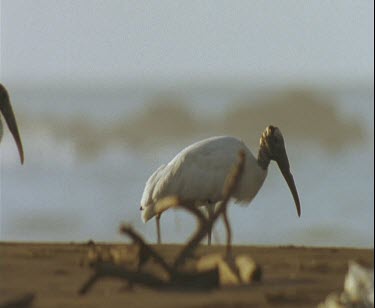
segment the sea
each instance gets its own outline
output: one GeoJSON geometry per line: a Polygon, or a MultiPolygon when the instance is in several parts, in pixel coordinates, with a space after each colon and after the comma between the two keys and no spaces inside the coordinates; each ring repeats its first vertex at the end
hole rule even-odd
{"type": "MultiPolygon", "coordinates": [[[[96,82],[77,85],[65,84],[21,85],[13,84],[8,88],[24,145],[25,159],[24,165],[20,164],[16,146],[7,129],[0,147],[0,241],[84,242],[90,240],[96,241],[129,242],[118,230],[122,223],[130,224],[150,243],[156,242],[156,229],[154,219],[144,224],[139,213],[140,201],[145,183],[154,170],[171,159],[188,144],[211,136],[232,135],[244,140],[255,156],[258,150],[260,135],[266,126],[271,124],[279,127],[283,134],[292,171],[301,201],[302,215],[298,218],[291,193],[275,162],[270,164],[267,178],[254,200],[246,206],[230,203],[229,212],[234,245],[294,245],[319,246],[374,247],[374,86],[300,87],[258,87],[215,84],[188,86],[101,85],[96,82]]],[[[161,220],[162,240],[166,243],[184,243],[196,229],[196,220],[182,209],[171,209],[163,214],[161,220]]],[[[213,243],[224,245],[226,238],[223,222],[219,220],[214,226],[213,243]]]]}

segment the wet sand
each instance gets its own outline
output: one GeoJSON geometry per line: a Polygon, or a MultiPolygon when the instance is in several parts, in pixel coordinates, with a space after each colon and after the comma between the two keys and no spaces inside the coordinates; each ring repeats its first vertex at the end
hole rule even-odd
{"type": "MultiPolygon", "coordinates": [[[[296,247],[292,246],[274,247],[234,246],[234,254],[245,253],[250,255],[262,266],[263,272],[262,282],[245,287],[225,288],[208,292],[158,291],[136,285],[131,291],[126,286],[125,282],[110,278],[101,279],[89,293],[83,296],[78,295],[78,290],[92,274],[92,269],[80,265],[82,258],[87,254],[88,244],[0,243],[0,307],[7,301],[30,294],[35,294],[31,307],[181,307],[215,308],[234,307],[314,307],[333,291],[342,291],[348,260],[355,260],[366,266],[373,266],[373,249],[320,248],[296,247]]],[[[182,246],[178,245],[155,245],[154,247],[168,260],[172,260],[182,246]]],[[[225,251],[223,246],[200,246],[196,253],[201,254],[212,252],[225,251]]]]}

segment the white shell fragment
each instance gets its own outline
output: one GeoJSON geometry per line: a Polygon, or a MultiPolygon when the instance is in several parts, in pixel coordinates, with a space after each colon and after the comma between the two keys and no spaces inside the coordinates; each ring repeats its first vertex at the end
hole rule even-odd
{"type": "Polygon", "coordinates": [[[336,293],[332,293],[328,296],[324,302],[318,305],[318,308],[369,308],[374,307],[374,269],[369,269],[364,267],[353,261],[349,261],[349,267],[348,272],[345,278],[344,285],[344,291],[340,294],[336,293]]]}
{"type": "Polygon", "coordinates": [[[348,294],[349,298],[352,302],[361,302],[370,304],[374,307],[374,271],[366,268],[353,261],[349,262],[349,269],[345,279],[344,286],[344,292],[348,294]]]}

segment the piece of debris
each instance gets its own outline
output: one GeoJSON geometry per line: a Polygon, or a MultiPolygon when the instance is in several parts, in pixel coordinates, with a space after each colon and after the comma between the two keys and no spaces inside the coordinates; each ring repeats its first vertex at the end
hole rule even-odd
{"type": "Polygon", "coordinates": [[[344,286],[344,291],[348,294],[349,298],[352,302],[361,302],[368,303],[374,306],[374,269],[368,269],[364,267],[353,261],[349,261],[349,269],[345,279],[344,286]]]}
{"type": "Polygon", "coordinates": [[[229,173],[223,191],[223,199],[214,215],[210,218],[206,218],[197,208],[182,204],[179,206],[194,215],[198,222],[198,228],[191,238],[181,250],[171,265],[156,251],[149,245],[129,226],[121,226],[120,231],[132,239],[133,243],[139,249],[132,251],[123,246],[124,250],[114,249],[91,245],[88,255],[89,262],[96,272],[89,278],[79,291],[81,295],[87,293],[100,278],[107,277],[119,278],[127,281],[130,285],[137,284],[157,289],[173,289],[201,291],[218,288],[222,285],[228,285],[235,281],[239,284],[248,283],[254,279],[260,279],[260,270],[249,256],[240,256],[232,261],[230,226],[226,213],[229,199],[236,187],[244,168],[245,158],[244,151],[239,151],[239,161],[229,173]],[[208,233],[219,216],[223,216],[227,229],[227,240],[226,259],[213,264],[210,268],[197,270],[187,270],[185,265],[201,241],[208,233]],[[164,272],[164,277],[155,274],[142,271],[142,264],[150,258],[159,265],[164,272]],[[228,276],[228,282],[221,284],[220,275],[228,276]],[[219,274],[219,272],[226,273],[228,274],[219,274]]]}
{"type": "Polygon", "coordinates": [[[349,261],[349,267],[348,272],[345,278],[344,285],[344,290],[341,294],[337,293],[333,293],[329,294],[324,302],[318,305],[318,308],[369,308],[374,307],[374,269],[368,269],[353,261],[349,261]]]}
{"type": "Polygon", "coordinates": [[[214,268],[218,268],[219,272],[220,286],[234,286],[244,284],[249,284],[253,282],[260,281],[261,277],[261,268],[250,256],[246,255],[241,255],[234,257],[234,258],[230,256],[226,257],[218,253],[203,256],[197,261],[196,268],[199,271],[206,271],[214,268]]]}
{"type": "Polygon", "coordinates": [[[123,265],[129,268],[137,268],[141,260],[140,255],[140,249],[139,245],[115,246],[108,246],[90,245],[86,255],[81,263],[83,265],[87,264],[88,266],[92,266],[98,263],[103,263],[107,262],[119,265],[123,265]]]}

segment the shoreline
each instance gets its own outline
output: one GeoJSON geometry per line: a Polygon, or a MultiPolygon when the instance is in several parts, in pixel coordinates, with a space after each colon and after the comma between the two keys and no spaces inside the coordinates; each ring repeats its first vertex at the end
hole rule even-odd
{"type": "MultiPolygon", "coordinates": [[[[159,291],[137,285],[129,291],[126,282],[111,278],[101,279],[89,293],[80,297],[77,292],[82,285],[93,273],[90,268],[80,266],[81,259],[86,256],[89,247],[88,242],[66,243],[49,243],[0,242],[0,307],[6,301],[28,295],[33,301],[32,307],[116,307],[120,306],[135,307],[174,307],[178,306],[207,308],[216,307],[315,307],[320,303],[332,292],[340,292],[343,288],[344,280],[350,259],[369,267],[373,267],[373,249],[354,248],[282,246],[249,246],[241,245],[233,246],[233,254],[248,254],[262,267],[263,275],[261,282],[246,286],[221,288],[208,292],[187,292],[182,290],[173,292],[159,291]]],[[[151,245],[152,247],[164,256],[167,261],[171,261],[183,246],[176,244],[151,245]]],[[[224,252],[224,246],[208,246],[202,243],[197,250],[197,254],[224,252]]],[[[95,243],[97,247],[126,246],[129,244],[109,243],[95,243]]],[[[156,271],[161,270],[151,262],[147,266],[147,270],[156,271]]]]}

